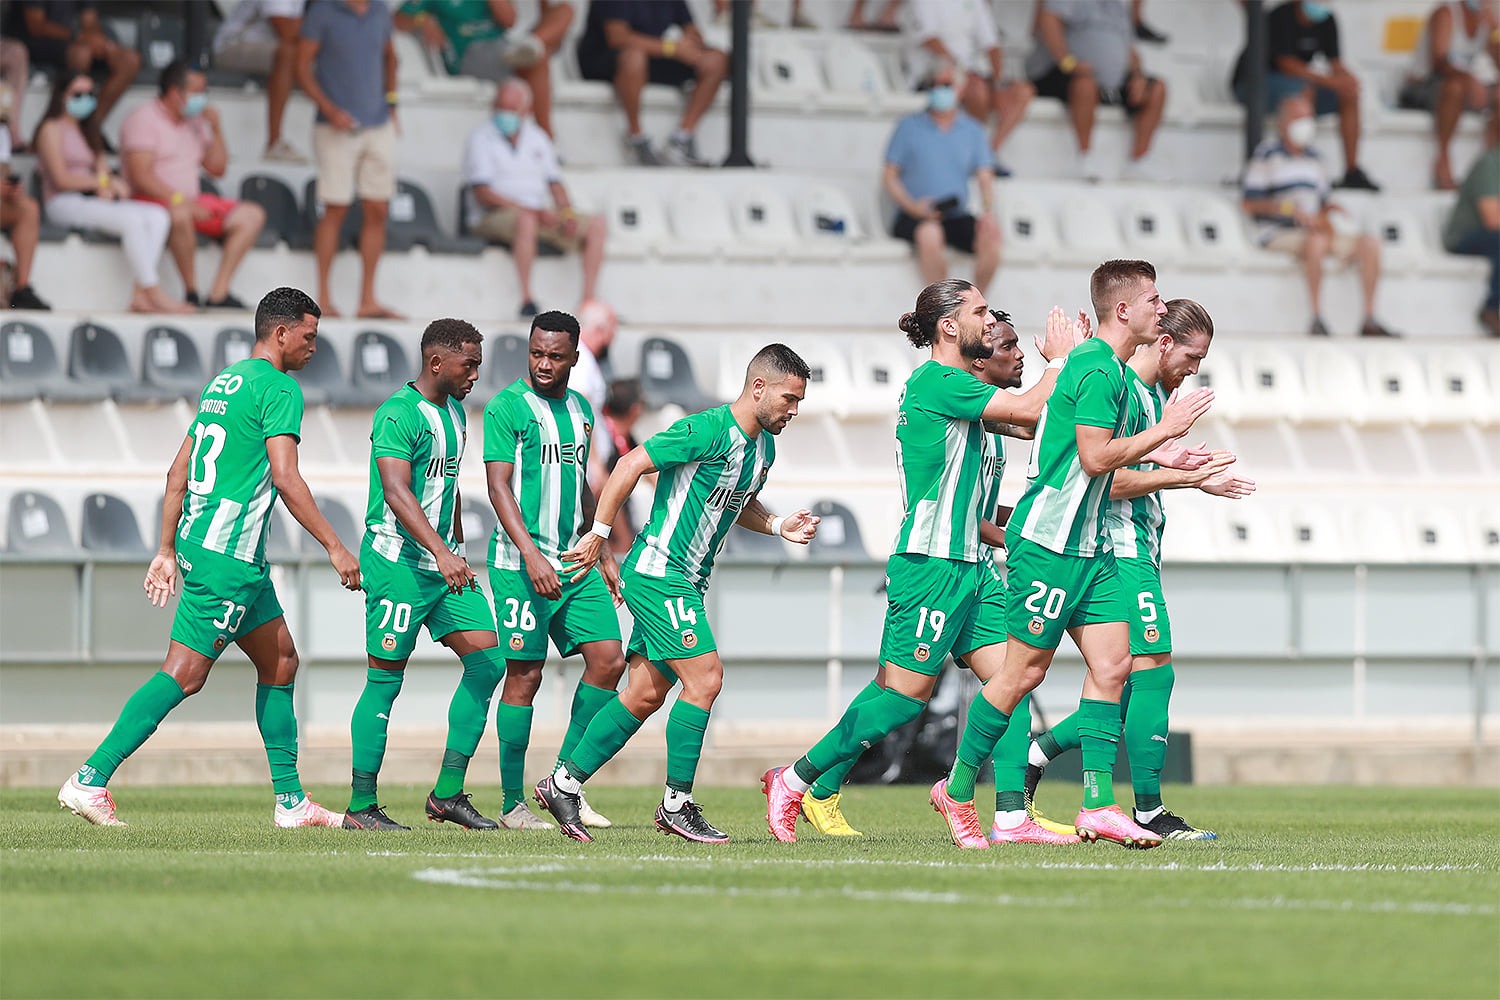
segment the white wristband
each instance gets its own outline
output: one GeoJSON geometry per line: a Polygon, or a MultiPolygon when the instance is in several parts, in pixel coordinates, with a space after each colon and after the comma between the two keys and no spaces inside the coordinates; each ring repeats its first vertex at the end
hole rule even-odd
{"type": "Polygon", "coordinates": [[[1054,358],[1048,361],[1045,367],[1047,369],[1060,369],[1065,366],[1066,356],[1054,358]]]}
{"type": "Polygon", "coordinates": [[[774,536],[780,536],[782,526],[787,518],[780,516],[775,516],[771,518],[770,527],[770,534],[774,536]]]}
{"type": "Polygon", "coordinates": [[[589,529],[589,533],[598,536],[599,538],[607,540],[610,536],[612,525],[595,520],[589,529]]]}

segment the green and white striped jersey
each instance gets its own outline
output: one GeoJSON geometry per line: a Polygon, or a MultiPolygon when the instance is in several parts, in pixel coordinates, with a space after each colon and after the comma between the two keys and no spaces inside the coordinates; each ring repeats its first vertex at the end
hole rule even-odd
{"type": "MultiPolygon", "coordinates": [[[[1003,434],[985,431],[983,435],[980,481],[981,495],[977,514],[981,520],[988,520],[992,523],[997,523],[999,500],[1006,458],[1003,434]]],[[[980,542],[981,557],[992,559],[996,556],[994,547],[980,542]]]]}
{"type": "Polygon", "coordinates": [[[286,434],[299,439],[304,400],[298,382],[263,358],[249,358],[228,366],[205,387],[189,434],[193,439],[188,485],[177,538],[247,563],[264,565],[266,540],[277,491],[273,483],[265,441],[286,434]]]}
{"type": "Polygon", "coordinates": [[[896,458],[904,513],[892,551],[976,563],[980,557],[978,527],[985,432],[980,422],[984,408],[997,390],[968,372],[930,360],[919,366],[907,380],[898,410],[896,458]]]}
{"type": "Polygon", "coordinates": [[[411,468],[410,488],[431,524],[451,551],[462,556],[464,548],[455,536],[459,468],[466,440],[466,415],[460,403],[450,397],[443,406],[432,404],[409,381],[376,410],[372,423],[365,544],[386,560],[433,571],[437,569],[436,557],[409,535],[387,503],[376,459],[389,456],[409,461],[411,468]]]}
{"type": "Polygon", "coordinates": [[[643,446],[659,473],[651,513],[626,560],[626,565],[645,576],[662,577],[669,572],[680,574],[699,589],[704,591],[717,554],[742,509],[762,490],[775,457],[774,436],[764,430],[752,439],[740,428],[727,404],[677,419],[670,427],[648,439],[643,446]]]}
{"type": "Polygon", "coordinates": [[[1109,428],[1115,437],[1121,436],[1127,409],[1124,367],[1108,343],[1096,337],[1072,349],[1038,423],[1028,470],[1028,485],[1009,521],[1006,538],[1023,538],[1059,554],[1090,558],[1108,545],[1104,520],[1113,473],[1091,478],[1083,471],[1078,457],[1076,427],[1080,425],[1109,428]]]}
{"type": "MultiPolygon", "coordinates": [[[[1160,491],[1136,498],[1111,500],[1106,516],[1106,527],[1116,557],[1146,559],[1159,566],[1161,541],[1165,520],[1160,491]]],[[[1123,435],[1130,436],[1146,431],[1160,420],[1166,394],[1159,385],[1147,385],[1127,364],[1126,373],[1128,410],[1123,435]]],[[[1158,468],[1154,463],[1142,463],[1130,467],[1143,472],[1158,468]]]]}
{"type": "MultiPolygon", "coordinates": [[[[484,460],[510,463],[513,467],[510,485],[532,540],[554,569],[563,569],[560,556],[577,539],[582,519],[582,501],[594,415],[585,396],[569,388],[564,399],[553,399],[536,393],[523,377],[492,397],[484,412],[484,460]]],[[[488,565],[500,570],[520,570],[525,566],[520,551],[501,525],[497,525],[490,540],[488,565]]]]}

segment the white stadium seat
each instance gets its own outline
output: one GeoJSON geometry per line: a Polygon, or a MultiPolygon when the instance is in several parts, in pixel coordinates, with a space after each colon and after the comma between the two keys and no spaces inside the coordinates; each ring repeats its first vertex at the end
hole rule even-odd
{"type": "Polygon", "coordinates": [[[1246,348],[1239,357],[1240,381],[1243,402],[1241,416],[1248,420],[1270,420],[1283,419],[1295,421],[1301,418],[1304,406],[1304,389],[1298,366],[1293,356],[1282,349],[1255,345],[1246,348]]]}
{"type": "Polygon", "coordinates": [[[644,257],[654,247],[667,241],[666,218],[656,198],[643,188],[621,185],[610,190],[606,199],[609,226],[608,247],[610,255],[626,257],[644,257]]]}
{"type": "Polygon", "coordinates": [[[1490,380],[1478,351],[1441,347],[1425,353],[1430,389],[1429,419],[1435,422],[1452,423],[1473,421],[1492,424],[1496,420],[1495,411],[1500,408],[1500,400],[1492,393],[1490,380]]]}
{"type": "Polygon", "coordinates": [[[1131,195],[1121,213],[1121,224],[1124,231],[1126,245],[1132,252],[1161,266],[1163,261],[1171,262],[1182,258],[1185,249],[1182,227],[1177,210],[1170,199],[1160,195],[1139,193],[1131,195]]]}
{"type": "Polygon", "coordinates": [[[694,259],[722,252],[735,241],[728,207],[717,188],[711,182],[685,178],[684,182],[676,185],[667,203],[667,211],[674,239],[666,246],[658,249],[665,258],[694,259]]]}
{"type": "Polygon", "coordinates": [[[1366,419],[1373,422],[1400,423],[1404,422],[1425,423],[1430,411],[1430,396],[1426,373],[1417,354],[1405,348],[1378,344],[1367,352],[1365,359],[1366,389],[1369,401],[1366,419]]]}
{"type": "Polygon", "coordinates": [[[1302,399],[1301,420],[1305,422],[1363,422],[1368,412],[1365,375],[1356,359],[1347,350],[1325,344],[1310,344],[1301,352],[1304,390],[1302,399]]]}
{"type": "Polygon", "coordinates": [[[773,257],[796,250],[800,242],[793,219],[791,210],[780,193],[764,185],[747,185],[736,190],[731,199],[731,207],[737,240],[729,249],[731,256],[750,257],[766,255],[773,257]]]}

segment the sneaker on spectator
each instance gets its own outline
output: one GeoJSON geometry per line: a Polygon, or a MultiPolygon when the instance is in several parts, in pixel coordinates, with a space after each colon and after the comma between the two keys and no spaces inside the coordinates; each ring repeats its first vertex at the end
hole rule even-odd
{"type": "Polygon", "coordinates": [[[536,316],[539,312],[539,308],[533,300],[527,299],[521,305],[519,309],[519,316],[524,319],[536,316]]]}
{"type": "Polygon", "coordinates": [[[696,147],[696,136],[690,133],[685,135],[673,134],[662,149],[661,158],[668,164],[676,166],[706,167],[710,164],[699,156],[696,147]]]}
{"type": "Polygon", "coordinates": [[[1500,309],[1489,307],[1481,310],[1477,317],[1480,324],[1491,337],[1500,337],[1500,309]]]}
{"type": "Polygon", "coordinates": [[[292,164],[306,164],[310,162],[306,155],[299,150],[285,139],[279,139],[265,150],[262,157],[263,161],[278,162],[292,164]]]}
{"type": "Polygon", "coordinates": [[[1097,183],[1103,178],[1096,154],[1091,150],[1080,153],[1077,162],[1077,177],[1091,183],[1097,183]]]}
{"type": "Polygon", "coordinates": [[[1369,178],[1361,168],[1356,165],[1347,169],[1346,173],[1334,186],[1338,188],[1361,190],[1376,192],[1381,190],[1379,186],[1369,178]]]}
{"type": "Polygon", "coordinates": [[[248,311],[249,307],[231,292],[227,292],[221,299],[207,299],[203,304],[205,309],[220,309],[244,311],[248,311]]]}
{"type": "Polygon", "coordinates": [[[1008,178],[1014,175],[1012,169],[1002,162],[997,152],[994,154],[992,166],[994,175],[998,178],[1008,178]]]}
{"type": "Polygon", "coordinates": [[[651,145],[650,138],[643,133],[635,136],[627,136],[625,143],[626,152],[628,157],[633,158],[638,165],[650,167],[662,166],[663,162],[651,145]]]}
{"type": "Polygon", "coordinates": [[[1120,175],[1120,180],[1125,181],[1139,182],[1153,180],[1153,175],[1148,156],[1128,160],[1120,175]]]}
{"type": "Polygon", "coordinates": [[[535,65],[546,57],[546,45],[534,34],[527,33],[509,41],[503,53],[503,60],[512,70],[523,70],[535,65]]]}
{"type": "Polygon", "coordinates": [[[1309,329],[1309,335],[1319,337],[1329,337],[1331,333],[1321,317],[1314,317],[1309,329]]]}
{"type": "Polygon", "coordinates": [[[1372,317],[1366,319],[1361,326],[1359,334],[1363,337],[1377,337],[1392,338],[1400,335],[1385,327],[1372,317]]]}
{"type": "Polygon", "coordinates": [[[51,306],[39,296],[29,284],[15,289],[10,296],[9,308],[14,309],[45,311],[51,311],[51,306]]]}

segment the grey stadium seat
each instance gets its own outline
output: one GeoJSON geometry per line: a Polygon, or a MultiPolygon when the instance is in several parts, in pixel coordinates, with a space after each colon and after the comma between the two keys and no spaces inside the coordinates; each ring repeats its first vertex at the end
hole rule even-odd
{"type": "Polygon", "coordinates": [[[354,343],[353,376],[354,389],[363,401],[379,403],[414,377],[416,373],[409,363],[405,351],[392,335],[380,331],[366,330],[357,335],[354,343]]]}
{"type": "Polygon", "coordinates": [[[81,527],[81,547],[89,552],[136,556],[145,556],[148,551],[134,513],[125,501],[111,494],[93,493],[85,497],[82,508],[81,527]]]}
{"type": "MultiPolygon", "coordinates": [[[[362,209],[360,200],[356,197],[352,202],[340,228],[338,244],[338,248],[357,248],[360,230],[362,226],[362,209]]],[[[310,241],[319,219],[317,188],[316,177],[310,179],[305,183],[302,210],[303,223],[310,241]]]]}
{"type": "MultiPolygon", "coordinates": [[[[213,357],[213,373],[217,373],[229,365],[248,358],[252,352],[255,339],[254,333],[248,329],[236,327],[226,327],[216,333],[213,357]]],[[[321,352],[327,345],[320,343],[317,349],[321,352]]]]}
{"type": "Polygon", "coordinates": [[[307,367],[292,373],[302,387],[305,403],[339,405],[354,402],[357,396],[345,378],[332,343],[319,338],[315,352],[307,367]]]}
{"type": "MultiPolygon", "coordinates": [[[[345,547],[357,555],[360,549],[364,529],[362,519],[358,519],[344,503],[334,498],[325,495],[314,497],[317,505],[345,547]]],[[[320,554],[324,551],[321,544],[299,525],[296,532],[302,552],[320,554]]]]}
{"type": "Polygon", "coordinates": [[[285,242],[289,249],[310,249],[312,245],[312,234],[294,191],[285,181],[272,175],[252,174],[242,179],[238,198],[243,201],[252,201],[261,206],[266,213],[267,220],[256,246],[274,246],[278,240],[285,242]]]}
{"type": "Polygon", "coordinates": [[[643,394],[648,408],[658,409],[668,404],[676,404],[689,413],[697,412],[719,405],[719,401],[710,397],[700,389],[687,354],[680,344],[662,337],[652,337],[643,342],[641,350],[640,376],[643,394]]]}
{"type": "Polygon", "coordinates": [[[726,534],[723,555],[726,561],[741,563],[780,564],[790,560],[786,544],[781,539],[736,525],[726,534]]]}
{"type": "Polygon", "coordinates": [[[19,554],[36,555],[72,555],[77,553],[78,547],[71,536],[60,503],[50,495],[36,491],[21,491],[11,497],[7,519],[7,538],[6,551],[19,554]]]}
{"type": "Polygon", "coordinates": [[[143,348],[142,374],[143,394],[162,400],[181,398],[194,399],[199,395],[207,379],[197,346],[185,332],[170,326],[155,326],[146,330],[143,348]]]}
{"type": "Polygon", "coordinates": [[[823,500],[812,504],[811,511],[821,519],[818,533],[809,544],[809,559],[821,562],[866,562],[871,558],[863,545],[859,527],[851,509],[835,501],[823,500]]]}
{"type": "Polygon", "coordinates": [[[422,245],[431,253],[447,253],[469,255],[479,255],[486,245],[482,239],[466,236],[450,236],[442,231],[437,221],[431,197],[418,183],[401,178],[398,182],[398,191],[389,204],[387,227],[387,240],[389,249],[400,251],[408,250],[414,245],[422,245]]]}
{"type": "Polygon", "coordinates": [[[499,390],[528,375],[528,340],[524,335],[506,333],[488,337],[484,346],[484,359],[482,370],[488,377],[486,383],[495,390],[499,390]]]}
{"type": "Polygon", "coordinates": [[[130,366],[123,343],[117,333],[93,323],[82,323],[72,330],[68,366],[68,373],[71,378],[93,388],[97,396],[129,396],[138,388],[138,382],[130,366]]]}
{"type": "Polygon", "coordinates": [[[8,321],[0,325],[0,401],[17,401],[37,398],[52,399],[74,399],[93,398],[98,393],[67,378],[62,369],[57,347],[51,335],[43,326],[25,321],[8,321]]]}

